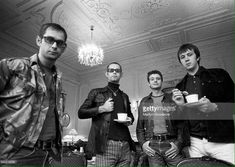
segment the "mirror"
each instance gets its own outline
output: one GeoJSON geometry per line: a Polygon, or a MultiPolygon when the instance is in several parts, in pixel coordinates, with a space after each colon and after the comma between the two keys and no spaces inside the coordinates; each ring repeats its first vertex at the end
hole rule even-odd
{"type": "Polygon", "coordinates": [[[68,113],[64,113],[62,117],[62,125],[63,127],[67,127],[70,123],[70,117],[68,113]]]}

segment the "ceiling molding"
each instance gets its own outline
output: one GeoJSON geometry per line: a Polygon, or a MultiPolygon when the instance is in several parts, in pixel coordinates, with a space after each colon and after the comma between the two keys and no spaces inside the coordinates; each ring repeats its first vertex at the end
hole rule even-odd
{"type": "Polygon", "coordinates": [[[157,58],[163,56],[169,51],[175,51],[178,46],[185,42],[204,43],[208,41],[218,41],[234,35],[234,0],[166,0],[162,1],[150,0],[112,0],[110,1],[104,0],[20,0],[16,1],[10,0],[0,0],[0,16],[1,14],[0,37],[1,43],[7,40],[12,47],[17,46],[16,48],[19,52],[28,53],[38,49],[35,43],[35,38],[41,25],[46,22],[54,22],[62,25],[66,30],[68,34],[67,47],[65,52],[58,61],[64,72],[72,77],[91,75],[89,74],[100,70],[104,70],[107,63],[114,60],[124,64],[141,62],[149,58],[157,58]],[[104,61],[102,65],[91,67],[85,66],[78,63],[77,58],[78,47],[82,44],[90,42],[90,29],[91,24],[95,26],[94,37],[94,42],[99,45],[104,49],[104,61]]]}
{"type": "Polygon", "coordinates": [[[4,43],[8,43],[10,47],[11,46],[15,46],[14,47],[19,49],[17,50],[21,50],[27,53],[31,53],[37,50],[37,48],[27,44],[27,43],[19,41],[18,39],[16,42],[15,38],[13,38],[9,35],[8,34],[4,34],[0,32],[0,41],[3,41],[4,43]]]}

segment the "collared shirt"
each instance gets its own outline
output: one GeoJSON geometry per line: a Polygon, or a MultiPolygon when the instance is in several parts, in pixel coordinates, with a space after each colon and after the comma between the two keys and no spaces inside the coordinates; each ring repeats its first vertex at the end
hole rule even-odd
{"type": "Polygon", "coordinates": [[[202,95],[201,91],[202,93],[201,88],[201,83],[200,79],[201,69],[200,67],[199,70],[195,73],[197,74],[193,75],[187,74],[188,77],[187,78],[186,91],[190,94],[198,94],[199,99],[200,98],[202,97],[201,93],[202,95]]]}
{"type": "MultiPolygon", "coordinates": [[[[201,74],[203,70],[200,66],[199,68],[195,75],[191,75],[187,74],[186,89],[186,91],[190,94],[198,94],[198,96],[199,100],[202,96],[201,81],[200,79],[201,75],[201,74]]],[[[200,120],[190,120],[191,134],[194,135],[201,136],[207,138],[207,135],[208,137],[206,126],[207,128],[206,121],[200,120]]]]}

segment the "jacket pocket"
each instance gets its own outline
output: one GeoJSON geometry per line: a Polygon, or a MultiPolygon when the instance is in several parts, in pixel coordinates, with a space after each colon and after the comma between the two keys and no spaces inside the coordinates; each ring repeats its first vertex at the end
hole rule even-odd
{"type": "Polygon", "coordinates": [[[35,91],[36,91],[35,87],[34,87],[31,85],[27,83],[25,83],[23,87],[14,87],[16,88],[12,91],[12,95],[9,98],[5,99],[4,98],[4,103],[7,104],[8,107],[14,110],[18,110],[22,108],[22,107],[30,96],[32,96],[35,91]]]}
{"type": "Polygon", "coordinates": [[[213,98],[218,99],[219,97],[219,99],[223,97],[224,91],[224,81],[221,79],[217,79],[219,80],[210,80],[202,82],[202,85],[204,89],[204,92],[206,92],[205,96],[206,95],[212,102],[213,100],[213,98]]]}
{"type": "Polygon", "coordinates": [[[106,100],[104,95],[102,94],[97,94],[94,101],[95,101],[96,105],[96,106],[100,106],[104,104],[106,100]]]}

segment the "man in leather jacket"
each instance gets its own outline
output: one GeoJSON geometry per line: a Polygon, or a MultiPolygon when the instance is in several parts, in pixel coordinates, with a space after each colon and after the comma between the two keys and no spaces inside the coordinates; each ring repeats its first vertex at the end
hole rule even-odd
{"type": "Polygon", "coordinates": [[[234,164],[234,125],[233,118],[234,96],[234,82],[225,70],[217,68],[207,69],[199,65],[201,57],[199,49],[194,44],[183,44],[178,51],[178,58],[180,62],[187,71],[186,75],[176,87],[177,89],[173,90],[173,99],[177,105],[181,107],[186,120],[186,134],[189,146],[189,153],[191,157],[211,156],[234,164]],[[196,94],[199,96],[199,101],[195,104],[185,104],[184,96],[188,94],[196,94]]]}
{"type": "Polygon", "coordinates": [[[181,150],[183,146],[183,127],[178,119],[177,114],[177,108],[175,104],[172,100],[172,93],[167,93],[162,91],[162,87],[163,77],[161,72],[157,70],[154,70],[147,73],[147,80],[151,89],[151,93],[147,96],[142,99],[139,106],[138,113],[138,120],[136,130],[138,140],[142,148],[144,153],[148,155],[149,166],[175,166],[183,159],[183,155],[181,154],[181,150]]]}
{"type": "Polygon", "coordinates": [[[57,69],[55,65],[56,60],[62,55],[66,47],[67,32],[60,25],[53,23],[47,23],[42,26],[36,40],[39,49],[38,53],[30,57],[20,58],[11,58],[0,60],[0,166],[8,165],[25,166],[30,165],[41,166],[48,165],[51,158],[59,160],[61,156],[61,150],[62,146],[61,142],[62,128],[61,124],[63,100],[61,81],[62,81],[61,74],[57,69]]]}
{"type": "Polygon", "coordinates": [[[87,148],[88,151],[96,155],[96,166],[129,166],[131,159],[131,150],[135,150],[135,146],[131,138],[128,126],[132,124],[134,120],[133,114],[131,113],[130,106],[129,98],[124,92],[119,89],[119,81],[122,75],[122,69],[120,64],[116,62],[112,62],[107,66],[107,70],[105,74],[108,80],[108,85],[103,88],[99,88],[93,89],[89,92],[87,99],[83,103],[78,111],[79,118],[83,119],[92,118],[92,123],[88,139],[87,148]],[[123,122],[117,121],[117,113],[127,113],[127,120],[123,122]]]}

